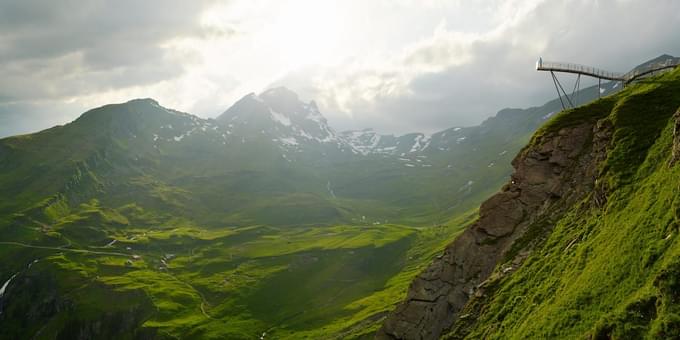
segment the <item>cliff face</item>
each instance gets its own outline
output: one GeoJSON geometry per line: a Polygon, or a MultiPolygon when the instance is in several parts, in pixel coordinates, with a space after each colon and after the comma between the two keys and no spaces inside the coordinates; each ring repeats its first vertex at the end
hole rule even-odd
{"type": "MultiPolygon", "coordinates": [[[[571,337],[575,335],[614,334],[617,328],[630,329],[624,322],[603,321],[609,310],[617,308],[639,309],[668,298],[661,294],[628,307],[621,307],[620,295],[635,297],[645,286],[661,280],[657,274],[659,268],[676,268],[662,261],[664,255],[656,241],[643,239],[654,232],[665,235],[664,241],[673,241],[673,224],[663,214],[677,208],[678,185],[666,185],[667,193],[657,188],[660,178],[672,182],[673,166],[680,157],[680,111],[673,116],[680,102],[680,71],[662,76],[663,80],[633,86],[618,94],[577,109],[562,113],[537,132],[530,143],[513,161],[514,173],[502,190],[481,205],[478,220],[471,225],[423,272],[412,282],[406,298],[387,318],[377,335],[378,339],[437,339],[448,333],[453,338],[516,337],[520,338],[571,337]],[[618,279],[605,268],[625,258],[629,261],[648,256],[646,252],[655,253],[641,269],[621,263],[618,279]],[[591,296],[592,292],[609,287],[624,279],[637,281],[621,288],[604,290],[612,299],[591,296]],[[595,274],[575,283],[573,277],[581,277],[588,267],[592,260],[595,274]],[[577,298],[561,301],[556,292],[559,287],[577,298]],[[584,246],[597,231],[604,240],[584,246]],[[646,203],[660,213],[636,211],[646,203]],[[588,331],[597,322],[606,324],[610,328],[588,331]],[[614,227],[618,224],[631,228],[627,233],[614,227]],[[673,197],[656,203],[655,195],[673,197]],[[640,223],[653,229],[646,233],[638,227],[640,223]],[[643,235],[634,241],[625,238],[636,233],[643,235]],[[652,194],[652,201],[641,199],[652,194]],[[603,279],[595,279],[607,272],[603,279]],[[541,285],[550,280],[550,286],[541,285]]],[[[640,328],[647,332],[649,326],[658,319],[656,314],[640,328]]]]}
{"type": "Polygon", "coordinates": [[[516,157],[512,164],[515,169],[510,182],[505,185],[502,190],[481,205],[479,219],[458,238],[422,273],[412,283],[407,298],[387,319],[379,334],[379,338],[414,339],[437,339],[448,328],[477,289],[492,273],[495,267],[509,255],[514,257],[509,266],[503,269],[503,273],[508,273],[521,263],[530,250],[513,248],[514,244],[526,233],[533,224],[549,225],[549,221],[557,219],[563,210],[558,207],[570,205],[594,188],[598,162],[602,161],[611,132],[611,126],[605,122],[599,123],[590,122],[565,128],[539,137],[516,157]]]}
{"type": "Polygon", "coordinates": [[[674,116],[674,121],[673,142],[672,157],[670,161],[671,166],[675,164],[680,158],[680,108],[674,116]]]}
{"type": "Polygon", "coordinates": [[[64,287],[58,283],[55,272],[45,269],[39,262],[17,274],[8,286],[0,302],[0,339],[42,338],[65,339],[145,339],[164,338],[154,329],[141,326],[154,312],[147,297],[138,291],[126,292],[115,292],[93,280],[84,286],[64,287]],[[89,298],[86,303],[77,303],[78,298],[89,298]],[[108,300],[99,303],[96,299],[108,300]]]}

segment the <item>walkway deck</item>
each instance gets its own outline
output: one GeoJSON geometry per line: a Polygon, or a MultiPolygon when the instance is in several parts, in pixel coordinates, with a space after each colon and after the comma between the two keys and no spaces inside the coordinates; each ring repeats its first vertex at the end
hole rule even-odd
{"type": "Polygon", "coordinates": [[[616,81],[620,81],[626,84],[631,82],[645,75],[662,70],[676,67],[680,65],[680,58],[672,59],[668,59],[664,62],[650,65],[644,68],[639,68],[633,71],[626,73],[622,73],[612,72],[589,66],[577,64],[560,62],[543,61],[540,57],[536,64],[536,69],[539,71],[562,72],[590,76],[595,78],[616,81]]]}

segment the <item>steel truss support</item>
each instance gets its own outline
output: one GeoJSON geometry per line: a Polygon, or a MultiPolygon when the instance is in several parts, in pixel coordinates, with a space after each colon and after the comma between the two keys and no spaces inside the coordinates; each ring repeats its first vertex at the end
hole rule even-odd
{"type": "Polygon", "coordinates": [[[571,97],[573,101],[574,104],[575,102],[578,106],[578,92],[580,89],[580,84],[581,74],[578,74],[574,87],[572,91],[571,97]]]}
{"type": "MultiPolygon", "coordinates": [[[[558,96],[562,105],[564,111],[565,109],[566,111],[567,107],[562,98],[563,94],[566,99],[567,103],[568,103],[570,108],[574,108],[575,107],[569,96],[564,89],[556,76],[553,71],[550,71],[558,96]]],[[[578,80],[580,81],[580,74],[578,80]]],[[[576,90],[576,85],[575,88],[576,90]]]]}
{"type": "MultiPolygon", "coordinates": [[[[559,98],[564,111],[569,108],[575,108],[575,104],[578,104],[578,95],[580,90],[580,86],[581,74],[578,74],[571,95],[567,94],[559,80],[553,71],[550,71],[559,98]],[[566,103],[562,98],[562,97],[566,98],[566,103]],[[566,105],[567,103],[569,107],[566,105]]],[[[601,85],[602,84],[598,83],[598,97],[599,93],[601,85]]],[[[598,78],[599,82],[602,80],[598,78]]]]}

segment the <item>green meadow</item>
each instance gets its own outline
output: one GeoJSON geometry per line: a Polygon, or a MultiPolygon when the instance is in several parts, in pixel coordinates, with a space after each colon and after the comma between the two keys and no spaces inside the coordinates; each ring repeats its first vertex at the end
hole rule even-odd
{"type": "MultiPolygon", "coordinates": [[[[2,258],[13,258],[22,265],[32,263],[26,274],[35,276],[38,285],[55,285],[61,299],[79,301],[76,307],[46,322],[42,331],[67,327],[62,323],[78,320],[82,322],[118,311],[137,315],[143,320],[140,332],[146,330],[166,338],[249,339],[264,337],[278,339],[353,338],[370,337],[393,305],[402,299],[411,280],[477,213],[472,211],[442,225],[415,227],[391,224],[375,225],[297,226],[278,227],[259,225],[243,227],[205,228],[180,219],[170,219],[155,225],[138,225],[132,222],[154,220],[140,208],[125,206],[118,209],[106,209],[93,199],[74,212],[57,219],[50,229],[39,224],[4,227],[1,232],[8,236],[0,247],[2,258]]],[[[14,334],[11,323],[3,334],[14,334]]],[[[17,324],[16,333],[24,326],[17,324]]]]}

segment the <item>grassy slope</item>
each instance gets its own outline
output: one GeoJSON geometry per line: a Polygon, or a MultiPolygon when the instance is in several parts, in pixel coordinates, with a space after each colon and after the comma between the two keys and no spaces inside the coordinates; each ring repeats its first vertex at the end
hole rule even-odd
{"type": "Polygon", "coordinates": [[[599,184],[608,191],[608,203],[602,208],[595,207],[588,196],[581,204],[574,207],[557,223],[549,236],[516,272],[495,282],[488,299],[474,302],[482,306],[481,313],[470,328],[459,328],[453,335],[457,337],[467,334],[467,338],[580,338],[591,336],[598,339],[680,338],[680,260],[679,224],[680,220],[680,166],[669,167],[668,160],[671,154],[673,123],[670,118],[680,105],[680,70],[630,87],[622,93],[585,107],[558,115],[538,133],[590,119],[604,118],[593,113],[606,112],[615,129],[608,157],[602,167],[599,184]]]}
{"type": "MultiPolygon", "coordinates": [[[[85,324],[90,320],[114,318],[116,310],[135,311],[146,329],[160,336],[191,338],[255,338],[265,331],[278,338],[356,337],[374,333],[383,314],[403,297],[411,280],[474,214],[469,214],[440,227],[416,228],[393,225],[368,226],[278,227],[256,226],[237,228],[203,228],[183,219],[173,219],[154,225],[156,218],[135,205],[110,210],[93,200],[56,219],[47,233],[42,227],[10,226],[0,228],[4,241],[15,241],[52,248],[38,249],[9,244],[0,244],[0,257],[15,259],[0,265],[1,281],[18,272],[56,290],[46,296],[34,296],[25,301],[42,301],[57,296],[66,301],[74,301],[77,308],[34,323],[44,326],[26,327],[22,305],[10,304],[0,335],[10,337],[20,334],[52,334],[85,324]],[[36,258],[40,261],[29,269],[23,269],[36,258]]],[[[20,288],[10,286],[7,294],[19,294],[20,288]]],[[[134,329],[124,334],[104,333],[133,337],[134,329]]]]}
{"type": "MultiPolygon", "coordinates": [[[[0,337],[15,337],[38,333],[48,338],[62,331],[67,338],[90,321],[118,319],[114,311],[134,310],[147,329],[163,337],[252,338],[266,331],[281,338],[356,337],[374,333],[386,311],[402,298],[410,281],[471,217],[470,213],[456,215],[460,218],[432,227],[432,211],[406,221],[429,226],[420,228],[384,224],[387,218],[407,216],[403,210],[392,208],[380,197],[365,201],[347,198],[330,199],[316,195],[310,188],[297,188],[300,174],[279,175],[275,165],[251,165],[260,172],[248,171],[200,174],[224,167],[204,163],[199,170],[185,167],[196,164],[158,156],[154,148],[137,140],[153,140],[144,127],[166,124],[163,112],[145,111],[139,124],[135,124],[137,103],[118,112],[119,106],[106,106],[96,115],[91,111],[73,124],[32,135],[4,139],[0,145],[0,186],[12,191],[0,200],[0,242],[19,242],[23,244],[0,243],[0,258],[13,261],[0,261],[0,281],[4,282],[16,272],[20,275],[8,286],[7,309],[1,319],[0,337]],[[350,220],[337,214],[353,214],[353,226],[337,226],[337,220],[350,220]],[[49,304],[76,307],[55,315],[49,304]],[[35,282],[37,294],[22,291],[28,281],[35,282]],[[250,219],[255,216],[269,226],[263,226],[250,219]],[[309,224],[309,217],[325,224],[309,224]],[[273,187],[280,191],[275,195],[267,194],[273,187]],[[35,307],[41,311],[28,312],[24,309],[35,307]],[[228,206],[233,213],[218,210],[228,206]],[[26,269],[37,258],[39,264],[26,269]],[[128,118],[116,120],[118,114],[128,118]]],[[[402,176],[414,173],[407,169],[396,173],[410,183],[396,191],[389,184],[379,194],[396,197],[421,183],[402,176]]],[[[136,329],[122,329],[118,335],[115,329],[102,335],[113,337],[133,337],[136,329]]],[[[420,181],[435,183],[439,173],[431,172],[420,181]]],[[[187,124],[185,117],[170,116],[174,125],[187,124]]],[[[185,144],[167,146],[189,148],[200,144],[191,139],[185,144]]],[[[423,206],[427,201],[401,203],[423,206]]],[[[481,194],[461,200],[481,199],[481,194]]],[[[209,157],[222,151],[208,150],[209,157]]],[[[319,187],[325,189],[325,178],[319,187]]],[[[420,188],[423,193],[433,188],[420,188]]]]}
{"type": "MultiPolygon", "coordinates": [[[[357,337],[373,334],[385,312],[402,299],[411,280],[475,213],[468,212],[500,185],[508,175],[510,158],[530,136],[526,133],[534,128],[535,111],[510,126],[511,117],[496,118],[495,124],[476,128],[453,153],[434,150],[428,156],[433,168],[413,170],[394,160],[389,164],[380,156],[337,166],[325,164],[311,170],[281,161],[279,151],[260,141],[226,152],[221,142],[215,144],[210,134],[195,134],[178,143],[172,140],[179,128],[192,125],[190,116],[170,114],[140,100],[128,105],[111,105],[91,111],[72,124],[31,135],[8,138],[0,141],[0,186],[6,195],[0,198],[0,231],[3,241],[15,241],[49,248],[39,249],[6,244],[0,245],[0,260],[0,284],[14,273],[35,274],[42,286],[54,286],[60,296],[78,305],[69,315],[35,321],[45,325],[45,335],[68,327],[68,322],[106,317],[116,297],[129,302],[114,309],[124,311],[137,306],[146,328],[158,330],[161,336],[253,338],[265,330],[281,338],[357,337]],[[339,198],[330,197],[325,184],[331,180],[339,198]],[[161,259],[168,254],[174,254],[165,270],[161,259]],[[126,264],[133,254],[140,255],[142,259],[126,264]],[[35,259],[41,260],[29,270],[24,268],[35,259]],[[159,134],[158,150],[151,142],[159,134]],[[104,246],[115,238],[117,242],[109,247],[104,246]],[[117,252],[123,255],[107,255],[103,252],[117,252]]],[[[1,328],[0,336],[37,329],[19,327],[25,313],[15,310],[17,324],[1,328]]],[[[25,301],[40,300],[46,296],[33,296],[25,301]]],[[[18,289],[9,285],[10,297],[18,289]]]]}

